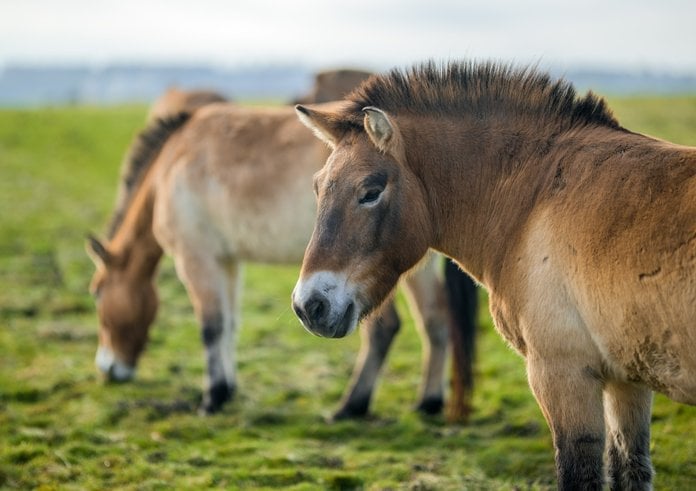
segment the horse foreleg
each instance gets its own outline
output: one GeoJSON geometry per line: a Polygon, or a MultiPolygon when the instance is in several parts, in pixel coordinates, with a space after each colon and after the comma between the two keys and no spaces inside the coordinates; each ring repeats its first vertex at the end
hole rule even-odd
{"type": "Polygon", "coordinates": [[[602,384],[586,360],[569,356],[546,357],[540,358],[530,355],[527,359],[528,379],[533,392],[552,431],[555,450],[559,490],[601,490],[604,482],[603,461],[605,432],[602,397],[602,384]]]}
{"type": "Polygon", "coordinates": [[[650,424],[652,400],[652,391],[646,388],[624,383],[613,382],[606,385],[604,394],[605,412],[607,431],[607,453],[608,473],[612,490],[647,490],[652,488],[652,480],[653,472],[650,460],[650,424]]]}
{"type": "Polygon", "coordinates": [[[427,263],[407,277],[404,285],[418,331],[422,341],[423,365],[423,374],[419,394],[419,399],[416,408],[426,414],[437,414],[441,412],[444,404],[444,374],[449,342],[449,315],[443,282],[437,272],[440,262],[440,257],[430,254],[427,263]]]}
{"type": "Polygon", "coordinates": [[[201,330],[201,336],[204,345],[207,369],[202,402],[199,413],[208,414],[218,411],[222,405],[233,397],[236,387],[236,372],[235,353],[237,320],[236,316],[238,283],[236,264],[222,264],[214,258],[185,258],[178,257],[176,263],[178,272],[189,293],[201,330]]]}
{"type": "Polygon", "coordinates": [[[377,378],[396,334],[400,328],[400,321],[392,300],[387,300],[377,312],[367,319],[360,330],[361,338],[361,346],[350,383],[341,403],[340,408],[333,416],[335,420],[366,416],[368,410],[377,378]]]}

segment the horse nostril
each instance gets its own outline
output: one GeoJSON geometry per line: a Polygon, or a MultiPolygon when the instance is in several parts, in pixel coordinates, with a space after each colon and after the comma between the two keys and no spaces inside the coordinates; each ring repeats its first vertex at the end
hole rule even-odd
{"type": "Polygon", "coordinates": [[[328,311],[328,303],[327,299],[320,295],[313,295],[307,302],[305,306],[305,312],[310,321],[316,322],[322,319],[328,311]]]}
{"type": "Polygon", "coordinates": [[[297,316],[302,322],[306,324],[307,322],[307,318],[303,310],[300,306],[300,305],[294,302],[293,302],[292,306],[294,311],[297,316]]]}
{"type": "Polygon", "coordinates": [[[109,382],[114,382],[118,381],[115,371],[116,369],[115,363],[109,367],[107,372],[105,373],[106,377],[109,382]]]}

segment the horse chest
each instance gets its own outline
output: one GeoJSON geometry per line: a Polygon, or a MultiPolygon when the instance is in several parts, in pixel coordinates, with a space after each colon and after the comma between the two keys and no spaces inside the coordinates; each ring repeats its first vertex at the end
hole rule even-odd
{"type": "Polygon", "coordinates": [[[511,346],[523,356],[527,355],[527,346],[521,329],[518,322],[513,318],[511,313],[504,302],[495,299],[491,295],[490,304],[490,310],[496,329],[511,346]]]}

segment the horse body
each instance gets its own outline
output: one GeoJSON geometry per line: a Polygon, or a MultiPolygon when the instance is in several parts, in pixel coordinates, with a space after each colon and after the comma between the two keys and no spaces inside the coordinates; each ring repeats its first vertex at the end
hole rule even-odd
{"type": "Polygon", "coordinates": [[[295,99],[294,103],[301,104],[323,103],[341,99],[361,83],[371,76],[372,73],[364,70],[356,69],[335,69],[322,71],[315,74],[314,85],[309,94],[299,98],[295,99]]]}
{"type": "Polygon", "coordinates": [[[250,128],[264,118],[262,110],[215,103],[196,113],[188,124],[186,133],[175,136],[162,157],[174,164],[160,168],[155,180],[158,198],[155,210],[154,229],[158,240],[173,257],[203,249],[214,258],[242,259],[251,262],[290,264],[300,262],[313,226],[313,218],[316,208],[315,199],[306,187],[319,162],[324,160],[329,152],[298,123],[291,108],[272,109],[265,128],[250,128]]]}
{"type": "Polygon", "coordinates": [[[318,179],[319,205],[318,219],[293,296],[294,308],[308,329],[339,338],[353,330],[355,322],[389,292],[400,275],[431,247],[453,257],[489,290],[491,312],[499,332],[525,357],[530,385],[553,433],[560,488],[601,489],[605,448],[613,488],[650,488],[649,430],[652,388],[684,403],[696,404],[696,151],[627,131],[610,114],[601,100],[591,95],[579,100],[570,86],[529,71],[515,71],[492,65],[451,65],[439,71],[430,65],[405,74],[397,72],[370,81],[349,96],[345,106],[327,114],[298,106],[298,116],[334,149],[318,179]],[[387,232],[375,238],[371,233],[386,226],[387,232]],[[328,218],[340,215],[340,227],[328,218]]]}
{"type": "MultiPolygon", "coordinates": [[[[96,359],[98,367],[112,379],[130,379],[147,341],[147,332],[159,305],[153,281],[162,253],[173,256],[178,275],[186,287],[200,325],[206,352],[207,373],[202,412],[215,412],[232,396],[236,386],[236,342],[243,262],[290,264],[300,262],[313,226],[317,206],[310,187],[312,176],[321,166],[329,150],[298,122],[291,108],[246,108],[226,103],[210,103],[190,114],[174,115],[153,122],[139,136],[128,159],[136,169],[126,168],[109,242],[104,244],[92,237],[88,249],[98,267],[90,287],[96,294],[100,328],[100,345],[96,359]]],[[[424,344],[424,373],[418,408],[427,413],[439,412],[443,404],[443,378],[450,322],[439,262],[434,256],[404,282],[424,344]]],[[[364,339],[351,384],[335,417],[361,416],[367,412],[376,380],[400,323],[393,302],[386,302],[381,311],[366,323],[364,339]]],[[[471,381],[465,377],[454,386],[450,407],[452,417],[467,417],[471,381]]],[[[459,322],[465,338],[464,344],[471,344],[474,322],[459,322]]],[[[453,358],[471,374],[471,352],[467,360],[453,358]]],[[[475,290],[466,295],[475,298],[475,290]]]]}
{"type": "Polygon", "coordinates": [[[154,102],[148,113],[147,118],[147,122],[153,122],[159,119],[165,119],[181,112],[191,113],[199,108],[211,103],[222,102],[227,102],[226,98],[218,93],[210,90],[182,90],[176,87],[170,87],[159,99],[154,102]]]}
{"type": "MultiPolygon", "coordinates": [[[[696,354],[692,349],[695,339],[696,297],[694,253],[696,244],[696,200],[696,151],[633,134],[600,136],[596,130],[592,136],[592,150],[578,153],[574,161],[567,162],[565,189],[539,204],[527,223],[521,250],[512,253],[524,254],[527,271],[509,272],[518,278],[504,276],[500,283],[524,284],[523,278],[541,285],[553,285],[565,292],[566,311],[576,318],[582,328],[589,336],[603,367],[621,380],[640,381],[680,402],[696,403],[696,354]],[[588,163],[601,164],[587,173],[588,163]]],[[[532,336],[539,329],[531,326],[522,333],[523,339],[532,336]]],[[[525,298],[523,305],[536,305],[532,298],[525,298]]]]}

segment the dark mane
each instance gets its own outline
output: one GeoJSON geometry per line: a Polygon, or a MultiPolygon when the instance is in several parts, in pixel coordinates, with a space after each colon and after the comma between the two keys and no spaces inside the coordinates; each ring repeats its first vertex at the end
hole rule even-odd
{"type": "Polygon", "coordinates": [[[140,132],[136,137],[123,161],[121,169],[121,175],[115,209],[108,230],[107,238],[112,239],[123,221],[127,210],[144,176],[159,153],[167,139],[190,118],[191,112],[182,112],[175,115],[161,119],[157,119],[140,132]]]}
{"type": "MultiPolygon", "coordinates": [[[[375,106],[392,113],[407,112],[414,114],[435,113],[446,115],[456,115],[464,112],[479,115],[514,111],[547,120],[551,118],[572,127],[579,125],[600,125],[621,128],[603,99],[590,92],[579,98],[572,84],[564,80],[552,80],[550,75],[529,67],[519,68],[508,65],[492,63],[463,62],[440,65],[430,61],[406,70],[394,69],[386,74],[372,77],[348,95],[347,99],[353,103],[349,110],[356,116],[363,107],[375,106]]],[[[356,118],[350,118],[356,124],[363,124],[356,118]]]]}

